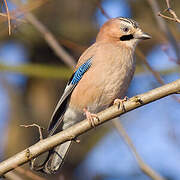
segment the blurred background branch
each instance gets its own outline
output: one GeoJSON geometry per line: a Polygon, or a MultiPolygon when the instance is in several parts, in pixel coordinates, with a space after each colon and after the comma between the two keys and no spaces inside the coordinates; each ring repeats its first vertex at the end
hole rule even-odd
{"type": "Polygon", "coordinates": [[[166,0],[167,5],[167,9],[166,9],[161,12],[169,12],[173,17],[174,18],[167,16],[163,15],[160,11],[158,15],[166,19],[167,19],[180,23],[180,20],[177,16],[175,12],[175,10],[174,12],[172,8],[171,8],[169,0],[166,0]]]}
{"type": "MultiPolygon", "coordinates": [[[[32,13],[28,12],[27,12],[24,14],[26,18],[40,33],[44,38],[48,44],[59,58],[63,61],[70,67],[72,68],[75,67],[75,62],[72,56],[64,50],[64,49],[57,41],[53,34],[35,17],[32,13]]],[[[16,4],[17,4],[17,1],[15,0],[11,0],[16,4]]],[[[20,5],[19,2],[18,5],[20,5]]]]}
{"type": "Polygon", "coordinates": [[[9,72],[21,74],[31,77],[48,78],[64,79],[67,80],[71,76],[72,72],[69,68],[60,66],[61,67],[53,66],[51,64],[51,66],[40,64],[29,64],[27,65],[11,66],[3,64],[0,64],[0,71],[5,72],[9,72]]]}
{"type": "Polygon", "coordinates": [[[162,31],[165,35],[166,39],[167,37],[169,41],[170,42],[176,52],[177,60],[178,61],[180,61],[180,48],[177,42],[177,41],[172,34],[164,19],[163,19],[159,17],[158,16],[159,11],[160,13],[160,9],[157,1],[155,0],[147,0],[149,3],[151,7],[155,18],[157,22],[157,24],[159,27],[160,31],[162,31]]]}
{"type": "Polygon", "coordinates": [[[4,175],[5,178],[9,180],[22,180],[24,179],[15,173],[11,171],[11,172],[8,173],[4,175]]]}
{"type": "Polygon", "coordinates": [[[125,130],[122,125],[120,121],[116,119],[115,118],[112,122],[114,126],[117,130],[120,135],[128,146],[134,155],[139,166],[142,171],[153,180],[166,180],[162,177],[150,167],[145,163],[144,162],[138,153],[134,145],[133,144],[133,143],[125,130]]]}
{"type": "Polygon", "coordinates": [[[8,1],[4,0],[4,2],[6,9],[7,16],[8,24],[8,32],[10,36],[11,34],[11,25],[10,18],[11,20],[9,10],[7,3],[7,2],[8,1]]]}

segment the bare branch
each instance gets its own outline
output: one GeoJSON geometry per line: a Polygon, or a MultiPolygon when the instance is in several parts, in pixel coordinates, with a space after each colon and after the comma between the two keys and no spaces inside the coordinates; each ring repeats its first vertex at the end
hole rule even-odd
{"type": "Polygon", "coordinates": [[[154,0],[147,0],[151,7],[155,18],[157,22],[157,26],[158,25],[160,30],[164,33],[165,33],[166,36],[173,47],[176,53],[176,55],[179,62],[180,59],[180,48],[176,40],[170,30],[166,23],[166,21],[164,19],[157,16],[160,11],[159,4],[158,6],[158,1],[154,0]]]}
{"type": "MultiPolygon", "coordinates": [[[[19,153],[4,161],[0,163],[0,176],[27,162],[41,154],[51,149],[56,146],[65,142],[69,140],[73,140],[74,139],[78,136],[92,129],[92,127],[87,119],[84,120],[74,125],[67,129],[56,134],[55,135],[42,140],[28,148],[19,153]]],[[[95,126],[97,126],[103,123],[120,115],[144,105],[162,98],[169,95],[176,93],[180,91],[180,79],[173,82],[152,90],[147,92],[146,93],[135,96],[124,102],[124,106],[126,110],[126,112],[114,105],[96,115],[99,117],[94,119],[95,126]]]]}
{"type": "Polygon", "coordinates": [[[167,10],[172,13],[170,14],[174,14],[174,17],[173,18],[162,14],[160,11],[158,14],[158,16],[162,16],[160,17],[173,21],[180,23],[180,19],[178,18],[177,17],[175,13],[172,9],[167,10]]]}
{"type": "Polygon", "coordinates": [[[134,155],[139,166],[142,171],[143,172],[147,175],[154,180],[164,180],[164,178],[162,177],[156,172],[151,168],[142,160],[140,156],[136,150],[135,145],[134,147],[133,143],[125,130],[122,125],[121,122],[116,119],[112,121],[112,122],[114,126],[118,132],[123,138],[123,139],[125,142],[127,144],[134,155]]]}
{"type": "Polygon", "coordinates": [[[163,12],[167,12],[167,11],[174,17],[171,17],[164,15],[160,12],[157,14],[160,16],[166,19],[167,19],[180,23],[180,20],[177,16],[174,10],[171,9],[173,8],[171,8],[169,0],[166,0],[167,7],[168,8],[163,11],[163,12]]]}

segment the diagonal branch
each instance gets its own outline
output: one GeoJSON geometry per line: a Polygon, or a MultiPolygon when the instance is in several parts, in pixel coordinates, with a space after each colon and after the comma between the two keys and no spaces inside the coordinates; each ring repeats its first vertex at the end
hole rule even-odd
{"type": "Polygon", "coordinates": [[[142,171],[143,172],[154,180],[166,180],[162,177],[146,164],[144,162],[138,153],[132,141],[123,127],[121,123],[121,122],[116,119],[113,121],[112,122],[114,126],[118,132],[123,138],[123,139],[130,149],[132,153],[133,153],[135,158],[137,162],[137,163],[142,171]]]}
{"type": "Polygon", "coordinates": [[[59,58],[63,61],[70,67],[72,68],[75,67],[75,63],[76,65],[74,58],[68,53],[64,50],[64,49],[58,42],[52,33],[37,19],[33,14],[29,12],[30,13],[26,13],[25,16],[28,21],[41,33],[48,44],[59,58]]]}
{"type": "MultiPolygon", "coordinates": [[[[31,146],[19,153],[4,161],[0,163],[0,176],[14,169],[19,166],[24,164],[32,159],[45,152],[60,144],[61,144],[69,140],[73,140],[74,139],[78,136],[92,129],[94,129],[93,128],[87,119],[84,120],[74,125],[67,129],[56,134],[55,135],[48,138],[42,140],[31,146]]],[[[160,87],[139,95],[135,96],[124,102],[124,106],[126,111],[123,111],[120,107],[120,110],[117,105],[112,106],[101,112],[97,114],[98,118],[94,120],[95,126],[97,126],[106,122],[107,121],[139,107],[157,100],[169,95],[174,94],[180,91],[180,79],[173,82],[160,87]]]]}
{"type": "MultiPolygon", "coordinates": [[[[150,65],[147,60],[145,56],[139,48],[137,48],[136,52],[137,54],[141,59],[149,71],[150,71],[157,81],[158,82],[162,85],[166,84],[165,83],[163,79],[162,80],[161,76],[159,72],[154,70],[150,65]]],[[[178,99],[177,96],[173,95],[172,98],[173,98],[178,102],[180,102],[180,101],[179,97],[178,99]]]]}
{"type": "Polygon", "coordinates": [[[157,81],[158,82],[162,85],[164,85],[165,84],[162,78],[161,77],[160,73],[159,72],[154,70],[150,65],[147,60],[145,56],[139,48],[137,48],[136,51],[137,54],[143,62],[149,71],[150,71],[157,81]]]}
{"type": "Polygon", "coordinates": [[[97,7],[99,8],[101,12],[107,19],[111,19],[111,17],[109,15],[103,8],[100,1],[97,2],[97,7]]]}
{"type": "MultiPolygon", "coordinates": [[[[27,12],[25,13],[24,14],[25,18],[38,30],[43,37],[47,43],[58,57],[66,64],[71,68],[74,68],[76,64],[75,59],[67,52],[66,51],[58,42],[55,37],[46,26],[39,21],[31,12],[27,12]]],[[[21,7],[21,4],[16,2],[15,0],[12,0],[13,3],[21,7]]]]}

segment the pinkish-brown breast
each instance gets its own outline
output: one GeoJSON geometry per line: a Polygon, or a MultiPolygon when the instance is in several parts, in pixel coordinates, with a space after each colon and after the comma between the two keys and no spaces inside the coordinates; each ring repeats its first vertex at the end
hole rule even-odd
{"type": "Polygon", "coordinates": [[[86,56],[83,56],[80,59],[81,61],[85,61],[84,58],[91,56],[93,56],[92,61],[92,65],[89,70],[85,73],[80,81],[74,90],[71,96],[70,102],[70,106],[78,108],[81,111],[84,107],[88,107],[91,112],[96,112],[105,108],[111,104],[116,98],[122,98],[125,94],[133,75],[135,67],[135,63],[133,59],[133,53],[131,49],[119,47],[114,45],[110,43],[96,43],[90,50],[90,52],[86,52],[86,56]],[[92,49],[95,47],[95,50],[92,49]]]}

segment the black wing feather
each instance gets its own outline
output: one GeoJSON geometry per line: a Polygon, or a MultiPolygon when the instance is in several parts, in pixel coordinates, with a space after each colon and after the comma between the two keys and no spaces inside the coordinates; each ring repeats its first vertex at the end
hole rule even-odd
{"type": "Polygon", "coordinates": [[[77,70],[71,77],[66,87],[62,96],[57,105],[51,118],[51,120],[48,127],[49,136],[53,135],[59,126],[62,121],[63,121],[63,117],[66,110],[66,106],[68,105],[69,99],[71,95],[72,92],[78,83],[82,78],[84,73],[89,69],[92,63],[92,57],[89,59],[77,69],[77,70]]]}

